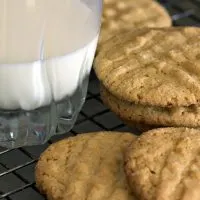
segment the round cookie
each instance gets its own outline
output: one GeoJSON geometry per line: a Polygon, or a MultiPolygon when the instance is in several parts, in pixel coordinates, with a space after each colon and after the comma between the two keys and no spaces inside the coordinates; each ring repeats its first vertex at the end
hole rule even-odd
{"type": "Polygon", "coordinates": [[[169,106],[187,106],[200,103],[200,28],[192,27],[170,27],[166,28],[145,28],[131,31],[119,34],[108,40],[97,56],[94,67],[98,77],[105,87],[115,96],[119,99],[131,102],[163,107],[169,106]]]}
{"type": "Polygon", "coordinates": [[[149,0],[122,0],[124,1],[118,0],[104,0],[104,6],[102,19],[102,23],[99,41],[99,45],[101,45],[108,39],[112,36],[117,34],[117,32],[127,30],[132,30],[133,28],[144,27],[164,27],[171,26],[172,22],[170,17],[165,8],[155,1],[149,0]]]}
{"type": "Polygon", "coordinates": [[[128,186],[124,170],[124,152],[127,148],[127,146],[136,138],[133,134],[122,132],[99,132],[93,133],[82,134],[62,140],[50,146],[41,156],[36,167],[36,184],[40,191],[46,195],[48,199],[55,200],[61,199],[78,200],[134,200],[134,197],[128,186]]]}
{"type": "Polygon", "coordinates": [[[130,126],[134,126],[136,124],[144,124],[148,126],[144,128],[151,129],[156,127],[175,126],[183,127],[200,128],[200,106],[193,105],[186,107],[158,107],[131,103],[117,98],[113,95],[101,84],[100,91],[101,97],[103,101],[110,109],[112,111],[127,124],[130,126]]]}
{"type": "Polygon", "coordinates": [[[125,156],[125,169],[129,182],[130,186],[139,199],[144,200],[200,200],[200,134],[200,130],[196,129],[182,128],[163,128],[149,131],[140,136],[138,139],[133,142],[125,156]]]}

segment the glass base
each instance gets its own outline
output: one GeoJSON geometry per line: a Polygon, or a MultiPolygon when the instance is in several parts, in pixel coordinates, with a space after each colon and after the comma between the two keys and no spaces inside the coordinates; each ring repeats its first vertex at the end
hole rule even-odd
{"type": "Polygon", "coordinates": [[[49,106],[41,108],[31,111],[25,111],[21,110],[17,111],[6,111],[0,110],[0,146],[8,148],[16,148],[24,146],[28,146],[37,145],[43,144],[49,140],[53,135],[65,133],[72,129],[79,113],[85,101],[85,97],[87,92],[88,82],[87,77],[81,85],[71,97],[67,97],[62,101],[58,103],[52,102],[53,103],[49,106]]]}

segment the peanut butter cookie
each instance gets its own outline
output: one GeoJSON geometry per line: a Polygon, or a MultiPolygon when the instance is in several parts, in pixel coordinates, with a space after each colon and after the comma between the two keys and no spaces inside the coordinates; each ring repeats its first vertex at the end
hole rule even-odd
{"type": "Polygon", "coordinates": [[[164,128],[160,129],[157,129],[146,132],[133,142],[128,151],[125,157],[125,169],[129,182],[130,186],[139,199],[144,200],[199,200],[200,198],[200,130],[196,129],[182,128],[164,128]]]}
{"type": "Polygon", "coordinates": [[[144,27],[164,27],[171,26],[171,19],[165,8],[155,1],[149,0],[113,0],[104,0],[104,7],[102,19],[102,25],[99,42],[99,45],[103,44],[104,42],[112,36],[117,34],[119,31],[132,30],[133,28],[144,27]]]}
{"type": "Polygon", "coordinates": [[[168,27],[166,28],[145,28],[131,31],[119,34],[108,40],[97,56],[94,67],[98,77],[104,86],[115,96],[119,99],[138,104],[162,107],[191,106],[192,104],[199,105],[200,103],[200,28],[192,27],[168,27]]]}
{"type": "Polygon", "coordinates": [[[124,170],[124,152],[129,144],[135,139],[134,135],[129,133],[109,132],[101,132],[95,133],[82,134],[62,140],[52,145],[41,155],[36,168],[36,182],[37,186],[41,192],[47,195],[48,199],[55,200],[86,200],[134,200],[134,197],[128,186],[124,170]]]}

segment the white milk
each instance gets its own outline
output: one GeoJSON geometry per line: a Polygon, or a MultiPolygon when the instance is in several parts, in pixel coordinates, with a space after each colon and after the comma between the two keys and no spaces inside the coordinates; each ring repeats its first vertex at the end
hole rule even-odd
{"type": "Polygon", "coordinates": [[[73,94],[82,80],[90,71],[96,47],[98,36],[98,23],[95,18],[96,14],[91,11],[81,0],[0,0],[0,109],[17,109],[32,110],[49,104],[52,100],[59,101],[66,97],[73,94]]]}

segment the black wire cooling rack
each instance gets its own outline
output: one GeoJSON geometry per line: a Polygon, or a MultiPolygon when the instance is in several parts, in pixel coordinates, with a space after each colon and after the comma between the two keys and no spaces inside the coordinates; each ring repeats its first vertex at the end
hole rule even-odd
{"type": "MultiPolygon", "coordinates": [[[[13,150],[5,150],[0,148],[0,200],[23,200],[27,199],[32,200],[40,200],[45,199],[38,191],[35,186],[34,177],[34,171],[35,165],[40,154],[46,149],[49,144],[67,136],[75,135],[82,132],[98,131],[105,130],[128,131],[129,129],[111,112],[102,104],[99,93],[99,84],[97,79],[93,71],[92,72],[90,77],[90,81],[87,98],[86,102],[80,114],[76,124],[72,131],[64,135],[60,136],[53,137],[50,142],[46,144],[41,146],[33,147],[21,148],[13,150]]],[[[200,0],[161,0],[160,2],[167,8],[169,12],[172,17],[174,25],[178,26],[189,25],[196,26],[200,25],[200,0]]]]}

